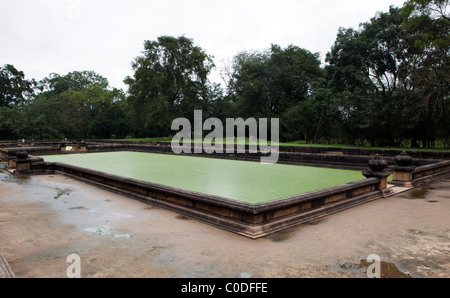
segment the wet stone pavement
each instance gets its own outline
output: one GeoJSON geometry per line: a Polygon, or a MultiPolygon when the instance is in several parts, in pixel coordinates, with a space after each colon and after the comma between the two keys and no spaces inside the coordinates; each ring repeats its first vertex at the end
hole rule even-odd
{"type": "Polygon", "coordinates": [[[67,257],[75,252],[81,259],[81,277],[219,277],[256,277],[289,277],[293,278],[356,277],[365,278],[372,263],[367,261],[367,257],[374,254],[379,256],[381,277],[406,278],[450,277],[450,178],[443,179],[385,199],[381,199],[256,240],[248,239],[166,210],[159,209],[133,199],[109,192],[62,175],[14,176],[0,169],[0,252],[8,262],[16,277],[66,277],[68,265],[67,257]]]}

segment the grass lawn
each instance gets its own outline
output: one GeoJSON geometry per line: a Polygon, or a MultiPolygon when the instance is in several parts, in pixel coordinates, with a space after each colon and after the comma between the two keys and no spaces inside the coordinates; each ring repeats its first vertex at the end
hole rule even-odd
{"type": "MultiPolygon", "coordinates": [[[[375,149],[398,150],[405,150],[418,151],[416,150],[425,151],[450,151],[450,148],[444,148],[444,143],[438,143],[435,148],[420,148],[398,147],[379,147],[377,146],[373,147],[368,145],[362,146],[354,145],[332,144],[318,144],[306,143],[303,141],[299,141],[295,142],[284,142],[279,143],[279,146],[291,146],[312,147],[335,148],[360,148],[375,149]]],[[[118,139],[114,139],[117,141],[126,141],[149,142],[172,142],[172,137],[164,137],[162,138],[140,138],[118,139]]],[[[250,142],[247,138],[244,144],[257,144],[257,142],[250,142]]],[[[234,143],[243,143],[236,140],[234,143]]],[[[226,144],[226,140],[224,139],[223,143],[226,144]]],[[[272,143],[268,142],[268,146],[272,143]]]]}
{"type": "MultiPolygon", "coordinates": [[[[334,144],[318,144],[306,143],[303,141],[297,141],[295,142],[284,142],[279,143],[279,146],[291,146],[312,147],[335,148],[356,148],[379,149],[393,150],[430,151],[450,151],[450,147],[444,148],[445,143],[439,142],[438,141],[435,148],[420,148],[398,147],[373,147],[369,145],[361,146],[356,145],[334,144]]],[[[171,142],[173,137],[159,137],[157,138],[137,138],[115,139],[111,139],[108,141],[124,141],[147,142],[171,142]]],[[[16,142],[16,140],[0,140],[0,144],[8,142],[16,142]]],[[[247,138],[244,143],[247,144],[257,144],[257,142],[250,142],[247,138]]],[[[234,144],[235,143],[242,143],[235,140],[234,144]]],[[[226,140],[224,139],[223,143],[226,144],[226,140]]],[[[272,145],[269,141],[267,145],[272,145]]],[[[55,140],[46,140],[49,141],[53,141],[55,140]]],[[[61,140],[56,140],[57,141],[61,140]]]]}

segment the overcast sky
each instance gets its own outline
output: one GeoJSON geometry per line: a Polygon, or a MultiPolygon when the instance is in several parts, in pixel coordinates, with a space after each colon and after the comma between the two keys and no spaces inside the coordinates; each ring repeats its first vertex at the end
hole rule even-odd
{"type": "MultiPolygon", "coordinates": [[[[53,72],[64,75],[72,71],[92,70],[107,78],[112,86],[126,90],[123,80],[127,75],[132,75],[131,62],[142,53],[144,40],[156,40],[158,36],[169,35],[177,37],[183,35],[194,40],[195,45],[199,46],[205,50],[207,54],[214,56],[214,61],[219,69],[240,51],[265,50],[273,43],[285,47],[292,44],[313,52],[320,52],[322,61],[333,44],[339,27],[358,28],[359,24],[370,20],[379,11],[387,12],[390,5],[401,6],[406,0],[270,0],[170,0],[159,1],[125,0],[0,0],[0,65],[12,64],[18,69],[24,71],[26,78],[39,80],[53,72]]],[[[214,81],[221,81],[217,74],[210,77],[214,81]]]]}

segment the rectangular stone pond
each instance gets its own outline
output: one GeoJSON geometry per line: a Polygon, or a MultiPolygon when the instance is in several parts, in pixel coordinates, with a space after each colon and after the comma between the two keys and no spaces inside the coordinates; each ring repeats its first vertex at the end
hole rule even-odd
{"type": "Polygon", "coordinates": [[[124,151],[113,152],[49,155],[44,156],[46,171],[62,173],[108,189],[199,220],[223,229],[252,238],[257,238],[324,216],[382,197],[379,180],[375,178],[366,179],[359,171],[277,164],[264,164],[257,162],[178,155],[124,151]]]}
{"type": "Polygon", "coordinates": [[[257,162],[232,160],[163,154],[135,152],[106,152],[98,153],[44,156],[46,162],[58,162],[133,179],[150,182],[177,188],[249,203],[260,203],[347,183],[365,179],[360,171],[276,164],[264,164],[257,162]]]}

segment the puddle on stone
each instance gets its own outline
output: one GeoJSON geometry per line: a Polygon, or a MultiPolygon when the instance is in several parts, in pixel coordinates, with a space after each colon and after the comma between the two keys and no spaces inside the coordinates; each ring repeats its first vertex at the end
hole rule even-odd
{"type": "Polygon", "coordinates": [[[70,207],[69,210],[82,210],[86,209],[86,208],[82,206],[78,206],[76,207],[70,207]]]}
{"type": "MultiPolygon", "coordinates": [[[[412,277],[409,273],[405,273],[399,270],[397,266],[393,263],[382,261],[380,263],[380,268],[381,278],[412,278],[412,277]]],[[[373,262],[369,262],[365,259],[361,259],[359,263],[351,263],[347,262],[342,264],[339,266],[341,269],[350,270],[355,270],[364,269],[364,274],[368,273],[366,271],[369,266],[373,264],[373,262]]]]}
{"type": "Polygon", "coordinates": [[[408,229],[408,232],[418,235],[426,235],[429,233],[426,233],[426,232],[415,229],[408,229]]]}
{"type": "Polygon", "coordinates": [[[118,234],[114,235],[114,238],[117,239],[130,239],[134,237],[134,235],[132,234],[124,233],[122,234],[118,234]]]}
{"type": "Polygon", "coordinates": [[[178,219],[183,220],[191,220],[191,218],[181,215],[178,215],[174,218],[178,219]]]}
{"type": "Polygon", "coordinates": [[[425,198],[425,194],[429,191],[428,190],[420,189],[416,190],[415,190],[411,192],[410,198],[419,199],[423,199],[425,198]]]}
{"type": "Polygon", "coordinates": [[[273,242],[282,242],[288,240],[293,236],[293,233],[290,228],[286,230],[280,231],[267,236],[267,238],[271,240],[273,242]]]}
{"type": "Polygon", "coordinates": [[[308,221],[296,227],[293,227],[289,229],[280,231],[267,236],[265,237],[273,242],[280,242],[288,240],[294,235],[294,230],[297,228],[302,226],[303,225],[305,226],[312,225],[310,226],[317,225],[327,220],[323,218],[319,218],[314,220],[308,221]]]}
{"type": "Polygon", "coordinates": [[[424,185],[419,188],[413,190],[408,194],[410,194],[409,198],[412,199],[424,199],[429,190],[433,189],[433,188],[427,185],[424,185]]]}
{"type": "Polygon", "coordinates": [[[239,274],[239,278],[251,278],[252,276],[252,274],[248,272],[242,272],[239,274]]]}
{"type": "Polygon", "coordinates": [[[0,176],[0,180],[4,182],[11,183],[15,183],[23,185],[23,184],[27,184],[31,179],[31,177],[27,175],[22,175],[18,174],[14,175],[8,172],[2,172],[0,176]]]}
{"type": "Polygon", "coordinates": [[[107,226],[101,225],[103,226],[91,227],[85,228],[84,231],[90,233],[91,236],[104,237],[111,237],[115,239],[130,239],[134,237],[134,235],[132,234],[126,233],[118,234],[114,234],[112,230],[107,226]]]}
{"type": "Polygon", "coordinates": [[[216,269],[216,265],[214,264],[204,264],[198,263],[193,267],[188,267],[182,270],[182,275],[188,277],[196,277],[207,276],[212,274],[215,273],[216,269]]]}
{"type": "Polygon", "coordinates": [[[266,237],[269,239],[273,242],[281,242],[286,240],[290,238],[290,237],[289,233],[284,231],[280,231],[280,232],[275,233],[268,236],[266,237]]]}
{"type": "Polygon", "coordinates": [[[84,229],[84,231],[89,233],[93,236],[107,237],[111,236],[112,233],[108,226],[99,226],[97,227],[89,227],[84,229]]]}
{"type": "Polygon", "coordinates": [[[304,225],[317,225],[322,222],[326,221],[326,220],[322,218],[323,219],[318,219],[309,221],[304,223],[304,225]]]}
{"type": "Polygon", "coordinates": [[[61,196],[66,195],[71,195],[69,194],[73,191],[67,188],[65,189],[56,188],[56,189],[58,192],[54,197],[55,200],[59,199],[61,196]]]}

